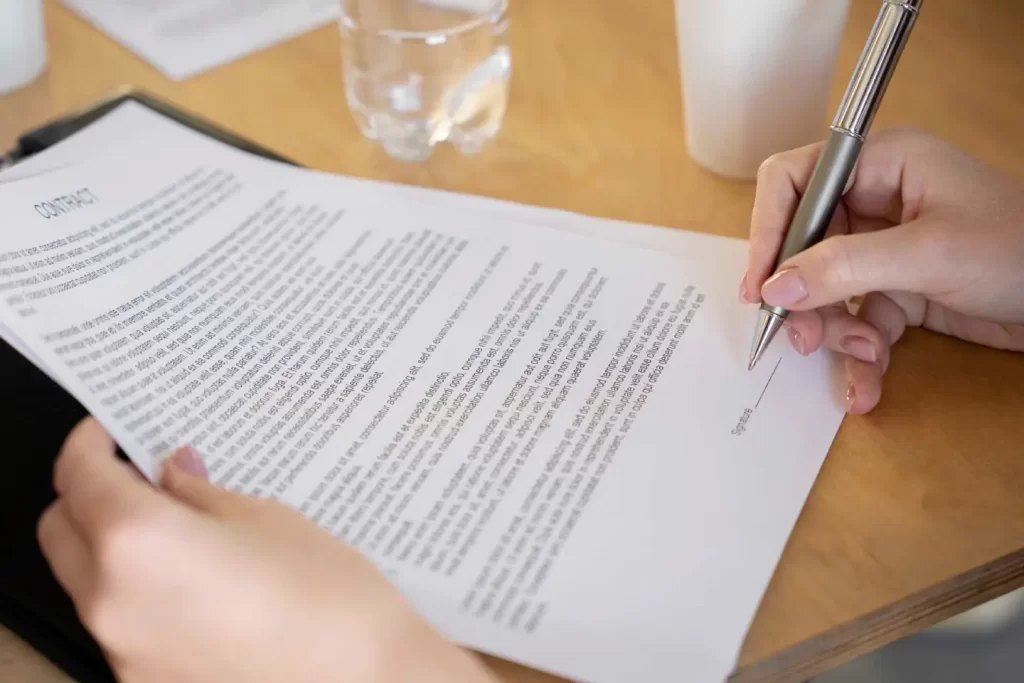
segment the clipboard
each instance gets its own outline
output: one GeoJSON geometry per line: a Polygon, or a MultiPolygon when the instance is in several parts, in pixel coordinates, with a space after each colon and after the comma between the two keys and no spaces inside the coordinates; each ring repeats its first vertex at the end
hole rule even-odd
{"type": "MultiPolygon", "coordinates": [[[[56,498],[52,486],[52,468],[63,441],[75,424],[88,415],[85,408],[23,356],[0,339],[0,423],[6,442],[0,493],[0,622],[80,683],[117,683],[99,647],[80,621],[71,601],[54,577],[41,552],[36,537],[36,524],[43,510],[56,498]]],[[[0,156],[0,170],[10,167],[46,150],[96,122],[126,102],[131,100],[194,130],[249,153],[291,165],[298,164],[262,146],[139,89],[129,87],[118,90],[80,110],[68,114],[22,135],[13,149],[0,156]]]]}
{"type": "Polygon", "coordinates": [[[154,96],[146,91],[131,87],[126,87],[117,90],[84,108],[48,122],[40,127],[22,134],[16,142],[16,146],[0,157],[0,170],[14,165],[57,144],[99,120],[124,103],[130,101],[137,103],[211,138],[256,155],[291,165],[297,164],[269,149],[229,131],[195,114],[154,96]]]}

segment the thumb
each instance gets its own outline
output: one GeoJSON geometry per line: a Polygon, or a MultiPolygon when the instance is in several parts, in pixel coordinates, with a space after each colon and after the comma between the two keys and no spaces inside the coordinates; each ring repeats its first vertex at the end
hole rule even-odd
{"type": "Polygon", "coordinates": [[[888,229],[831,237],[785,261],[776,273],[762,285],[761,295],[764,303],[792,310],[809,310],[840,302],[875,291],[900,291],[926,293],[942,286],[938,280],[950,269],[935,253],[936,235],[940,228],[926,220],[917,220],[888,229]]]}
{"type": "Polygon", "coordinates": [[[160,482],[161,487],[175,498],[188,505],[201,511],[220,516],[234,505],[234,497],[232,493],[209,482],[206,468],[199,453],[192,446],[186,446],[179,449],[167,459],[164,465],[160,482]]]}

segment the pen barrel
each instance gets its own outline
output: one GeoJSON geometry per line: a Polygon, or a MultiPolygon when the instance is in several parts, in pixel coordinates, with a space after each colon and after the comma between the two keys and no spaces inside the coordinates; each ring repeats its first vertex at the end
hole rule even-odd
{"type": "Polygon", "coordinates": [[[832,131],[826,139],[806,189],[791,222],[777,260],[776,269],[785,261],[821,241],[824,237],[858,158],[863,142],[860,138],[841,131],[832,131]]]}
{"type": "Polygon", "coordinates": [[[923,0],[885,0],[856,66],[831,128],[863,138],[867,133],[904,48],[923,0]]]}

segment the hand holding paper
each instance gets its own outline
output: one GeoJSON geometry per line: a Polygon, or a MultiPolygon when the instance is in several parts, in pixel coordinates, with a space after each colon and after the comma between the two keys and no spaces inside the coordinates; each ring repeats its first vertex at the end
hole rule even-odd
{"type": "Polygon", "coordinates": [[[450,645],[428,626],[367,560],[283,505],[224,491],[181,466],[191,456],[183,452],[170,460],[161,478],[163,492],[149,487],[114,457],[113,441],[91,418],[74,430],[57,462],[55,482],[59,497],[40,520],[39,539],[47,560],[74,602],[81,619],[103,645],[122,683],[245,681],[249,683],[318,683],[330,679],[370,683],[396,681],[486,683],[494,680],[472,657],[450,645]]]}

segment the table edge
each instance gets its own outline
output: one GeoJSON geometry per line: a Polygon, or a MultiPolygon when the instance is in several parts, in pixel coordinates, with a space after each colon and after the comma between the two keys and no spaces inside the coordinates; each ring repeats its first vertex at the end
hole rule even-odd
{"type": "Polygon", "coordinates": [[[729,683],[787,683],[791,681],[805,681],[828,670],[904,637],[927,628],[974,607],[1024,586],[1024,546],[1016,551],[932,586],[797,644],[769,658],[737,669],[729,678],[729,683]]]}

